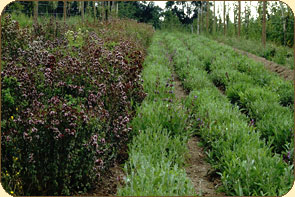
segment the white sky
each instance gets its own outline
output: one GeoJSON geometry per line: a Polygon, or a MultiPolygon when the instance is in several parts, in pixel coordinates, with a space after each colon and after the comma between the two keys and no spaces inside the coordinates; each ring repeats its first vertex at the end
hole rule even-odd
{"type": "MultiPolygon", "coordinates": [[[[243,13],[245,9],[245,5],[246,5],[250,6],[251,12],[251,17],[257,18],[256,17],[258,16],[257,9],[258,1],[242,1],[241,4],[241,10],[243,13]]],[[[236,1],[226,1],[226,6],[228,11],[228,6],[230,7],[229,16],[231,21],[235,20],[234,19],[234,17],[233,6],[236,1]]],[[[223,19],[223,1],[216,1],[216,7],[215,14],[218,15],[217,11],[218,11],[219,8],[219,16],[220,14],[222,21],[223,19]]],[[[157,5],[162,8],[164,9],[166,4],[166,1],[154,1],[155,5],[157,5]]],[[[210,9],[213,11],[213,7],[212,5],[210,9]]],[[[213,1],[209,1],[212,2],[213,5],[213,1]]],[[[268,2],[271,3],[273,2],[268,2]]]]}

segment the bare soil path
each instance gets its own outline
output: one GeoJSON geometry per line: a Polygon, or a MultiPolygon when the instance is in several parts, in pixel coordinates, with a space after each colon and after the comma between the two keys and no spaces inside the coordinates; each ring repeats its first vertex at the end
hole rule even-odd
{"type": "MultiPolygon", "coordinates": [[[[199,136],[194,136],[189,139],[187,146],[188,146],[189,152],[185,169],[188,176],[191,180],[195,188],[197,195],[207,196],[211,196],[222,195],[216,191],[217,187],[221,185],[220,179],[211,172],[214,172],[209,163],[206,162],[206,156],[203,149],[198,145],[201,140],[199,136]]],[[[175,87],[175,95],[178,100],[184,99],[187,95],[185,91],[182,86],[182,84],[177,77],[172,69],[175,87]]]]}
{"type": "MultiPolygon", "coordinates": [[[[187,161],[185,169],[188,176],[191,180],[194,186],[197,195],[207,196],[211,196],[224,195],[216,191],[217,187],[221,185],[221,182],[218,176],[215,176],[214,171],[210,165],[210,164],[206,162],[206,156],[203,149],[198,145],[201,140],[199,136],[194,136],[189,139],[187,144],[189,152],[186,162],[187,161]]],[[[176,99],[181,100],[187,97],[188,95],[184,89],[181,82],[174,71],[173,62],[173,57],[169,54],[167,54],[170,64],[170,69],[172,73],[172,77],[174,81],[174,87],[175,95],[176,99]]]]}
{"type": "Polygon", "coordinates": [[[117,189],[119,185],[123,185],[124,183],[123,179],[124,173],[122,169],[118,163],[117,163],[113,166],[115,167],[110,168],[110,169],[107,175],[100,180],[98,185],[99,185],[92,193],[91,195],[94,196],[115,196],[117,192],[117,189]]]}
{"type": "MultiPolygon", "coordinates": [[[[235,51],[243,55],[245,55],[250,58],[258,62],[260,62],[264,64],[265,68],[271,71],[276,73],[281,77],[287,80],[294,80],[294,71],[286,67],[276,63],[268,60],[262,57],[257,56],[251,53],[235,48],[231,46],[235,51]]],[[[224,45],[226,44],[219,42],[224,45]]]]}
{"type": "Polygon", "coordinates": [[[111,168],[101,177],[96,186],[94,189],[82,195],[76,194],[78,196],[114,196],[117,194],[117,190],[119,186],[123,186],[124,184],[124,172],[122,166],[126,161],[128,159],[128,155],[125,147],[118,156],[117,160],[111,168]]]}

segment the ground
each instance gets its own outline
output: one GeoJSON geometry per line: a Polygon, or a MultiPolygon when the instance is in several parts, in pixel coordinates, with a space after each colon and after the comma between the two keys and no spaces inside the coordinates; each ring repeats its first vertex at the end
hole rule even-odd
{"type": "Polygon", "coordinates": [[[236,51],[241,54],[245,55],[250,58],[258,62],[260,62],[264,64],[265,68],[271,71],[276,73],[283,78],[287,80],[294,80],[294,71],[284,66],[280,65],[276,63],[265,59],[265,58],[257,56],[248,52],[243,51],[236,48],[232,48],[236,51]]]}
{"type": "MultiPolygon", "coordinates": [[[[199,142],[201,141],[200,137],[196,136],[192,136],[189,140],[187,145],[189,152],[187,159],[186,167],[185,169],[188,176],[191,180],[194,186],[197,195],[207,196],[211,196],[222,195],[216,191],[217,187],[221,185],[221,182],[218,176],[213,176],[216,175],[211,167],[206,161],[206,156],[203,149],[199,146],[199,142]]],[[[173,70],[172,70],[174,82],[175,93],[176,99],[180,100],[186,97],[188,95],[183,88],[182,84],[173,70]]],[[[169,58],[171,64],[173,64],[171,55],[169,58]]],[[[173,69],[173,65],[170,65],[170,68],[173,69]]]]}

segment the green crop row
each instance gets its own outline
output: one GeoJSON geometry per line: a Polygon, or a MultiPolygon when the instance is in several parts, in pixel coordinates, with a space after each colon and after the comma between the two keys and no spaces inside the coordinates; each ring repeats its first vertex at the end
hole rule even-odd
{"type": "Polygon", "coordinates": [[[251,120],[251,124],[255,125],[262,134],[262,137],[268,140],[274,147],[274,151],[279,153],[284,152],[292,164],[293,146],[294,114],[293,106],[294,98],[294,88],[292,83],[281,79],[273,74],[266,71],[261,64],[258,64],[250,59],[238,54],[229,48],[210,41],[206,38],[201,37],[199,38],[193,38],[188,44],[194,55],[200,58],[202,67],[209,72],[210,78],[216,86],[220,88],[225,93],[232,103],[237,103],[243,112],[247,114],[251,120]],[[211,61],[208,60],[208,56],[212,58],[211,61]],[[216,53],[212,53],[212,51],[219,51],[216,53]],[[293,108],[285,107],[287,105],[293,108]],[[202,53],[206,50],[206,54],[202,53]],[[214,59],[211,55],[214,54],[214,59]]]}
{"type": "Polygon", "coordinates": [[[278,46],[272,43],[266,43],[266,47],[264,47],[261,43],[256,40],[250,40],[242,38],[233,37],[221,36],[216,37],[212,38],[231,46],[251,53],[264,58],[268,60],[273,61],[277,63],[287,67],[291,69],[294,69],[294,54],[293,49],[288,47],[282,46],[278,46]]]}
{"type": "MultiPolygon", "coordinates": [[[[210,75],[207,74],[211,59],[216,58],[215,62],[219,61],[216,56],[221,53],[219,49],[213,53],[204,45],[199,44],[197,39],[189,40],[186,45],[179,39],[179,35],[166,33],[162,38],[166,43],[170,52],[175,53],[173,58],[175,70],[179,77],[183,82],[183,86],[187,89],[191,91],[189,97],[186,102],[186,106],[194,111],[195,120],[194,124],[209,150],[208,156],[213,165],[219,172],[223,184],[223,188],[227,195],[281,195],[289,191],[293,183],[293,167],[284,162],[281,156],[272,152],[270,146],[265,143],[261,138],[261,132],[249,124],[249,120],[246,115],[240,112],[240,108],[236,105],[232,105],[229,99],[218,90],[212,82],[210,75]],[[194,46],[201,46],[194,52],[194,46]]],[[[190,36],[181,35],[186,39],[190,36]]]]}
{"type": "MultiPolygon", "coordinates": [[[[262,64],[251,59],[243,55],[241,55],[236,52],[230,47],[220,44],[212,40],[202,37],[188,36],[186,40],[186,43],[191,50],[197,55],[199,56],[200,60],[204,60],[206,70],[209,72],[214,69],[226,69],[235,70],[243,74],[247,75],[247,82],[252,81],[253,85],[259,86],[264,88],[277,94],[280,104],[284,106],[290,106],[293,110],[294,98],[294,85],[292,81],[287,81],[281,78],[277,75],[265,69],[262,64]],[[211,52],[214,51],[214,53],[211,52]]],[[[242,77],[245,78],[245,76],[242,77]]]]}
{"type": "Polygon", "coordinates": [[[147,96],[142,104],[137,111],[137,116],[133,119],[132,124],[134,138],[129,147],[129,159],[124,166],[124,170],[126,175],[125,180],[125,185],[119,189],[117,194],[121,196],[138,196],[155,195],[159,196],[174,195],[178,195],[182,196],[195,194],[194,188],[183,167],[187,150],[186,144],[190,131],[187,127],[189,114],[187,109],[183,108],[179,101],[175,100],[173,81],[171,77],[171,73],[168,67],[169,61],[165,56],[164,52],[159,44],[160,42],[160,34],[156,34],[148,52],[149,52],[145,62],[143,74],[144,83],[143,84],[147,96]]]}

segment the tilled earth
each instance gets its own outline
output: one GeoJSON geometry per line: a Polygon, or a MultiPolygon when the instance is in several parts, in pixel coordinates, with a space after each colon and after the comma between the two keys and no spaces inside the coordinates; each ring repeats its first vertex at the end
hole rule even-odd
{"type": "MultiPolygon", "coordinates": [[[[294,71],[286,67],[276,63],[268,60],[262,57],[257,56],[251,53],[237,49],[232,47],[234,50],[243,55],[245,55],[250,58],[258,62],[259,62],[263,63],[266,69],[268,69],[268,70],[276,73],[281,77],[287,80],[294,80],[294,71]]],[[[222,42],[221,44],[223,44],[222,42]]]]}
{"type": "MultiPolygon", "coordinates": [[[[187,145],[189,150],[189,152],[185,169],[188,176],[191,180],[194,186],[197,195],[210,196],[225,195],[221,193],[217,193],[217,187],[221,185],[221,182],[219,177],[212,168],[209,163],[206,162],[206,156],[203,149],[199,146],[200,138],[196,136],[190,138],[187,145]]],[[[175,86],[175,93],[176,99],[180,100],[186,97],[188,95],[183,88],[181,83],[177,77],[175,73],[173,73],[174,82],[175,86]]]]}

